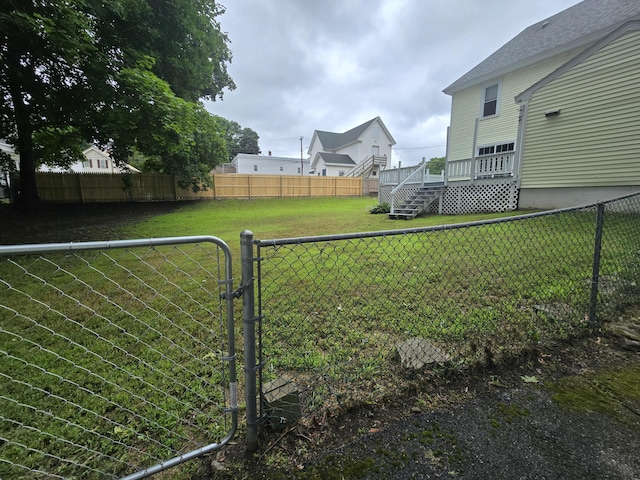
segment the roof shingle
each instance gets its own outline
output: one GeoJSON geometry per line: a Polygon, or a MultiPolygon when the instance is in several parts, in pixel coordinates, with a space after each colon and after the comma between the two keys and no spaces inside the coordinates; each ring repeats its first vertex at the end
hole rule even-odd
{"type": "Polygon", "coordinates": [[[443,91],[449,95],[468,87],[488,80],[570,49],[588,45],[609,33],[626,21],[640,16],[640,0],[585,0],[553,16],[529,26],[518,35],[446,88],[443,91]]]}

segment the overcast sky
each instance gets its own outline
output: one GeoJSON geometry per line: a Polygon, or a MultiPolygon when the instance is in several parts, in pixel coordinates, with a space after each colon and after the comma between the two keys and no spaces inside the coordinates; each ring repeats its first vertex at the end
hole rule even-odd
{"type": "Polygon", "coordinates": [[[218,18],[223,32],[228,34],[233,57],[229,70],[237,86],[234,91],[225,91],[223,101],[205,102],[208,110],[258,132],[262,154],[300,158],[300,135],[305,157],[314,130],[343,132],[377,116],[381,118],[396,141],[393,153],[393,164],[411,165],[420,161],[445,154],[446,133],[450,114],[450,97],[441,91],[528,26],[576,4],[580,0],[220,0],[227,12],[218,18]]]}

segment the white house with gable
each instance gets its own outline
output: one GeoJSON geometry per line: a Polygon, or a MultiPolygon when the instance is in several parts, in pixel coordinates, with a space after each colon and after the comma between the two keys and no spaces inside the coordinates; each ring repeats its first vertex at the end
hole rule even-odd
{"type": "MultiPolygon", "coordinates": [[[[125,169],[117,166],[108,153],[103,151],[92,145],[82,152],[85,159],[74,163],[66,169],[56,166],[51,167],[46,165],[41,165],[37,171],[44,172],[71,173],[89,173],[112,174],[121,174],[125,169]]],[[[133,173],[140,173],[139,170],[131,166],[127,165],[127,169],[133,173]]]]}
{"type": "Polygon", "coordinates": [[[309,169],[309,160],[289,157],[281,157],[269,155],[265,156],[264,155],[246,154],[242,153],[236,155],[233,159],[230,165],[238,174],[258,174],[281,175],[306,175],[309,169]]]}
{"type": "Polygon", "coordinates": [[[396,142],[380,118],[379,116],[342,133],[315,130],[308,151],[311,160],[310,175],[325,176],[360,176],[364,178],[377,178],[380,171],[390,164],[392,149],[396,142]]]}
{"type": "Polygon", "coordinates": [[[554,208],[593,202],[639,190],[640,166],[638,161],[640,96],[640,0],[584,0],[569,8],[533,24],[443,90],[452,97],[451,120],[448,135],[444,212],[460,213],[525,208],[554,208]]]}

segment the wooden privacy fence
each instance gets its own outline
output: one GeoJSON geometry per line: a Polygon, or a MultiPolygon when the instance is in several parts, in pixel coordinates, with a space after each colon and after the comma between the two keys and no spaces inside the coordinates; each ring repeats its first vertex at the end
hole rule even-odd
{"type": "Polygon", "coordinates": [[[256,198],[279,197],[305,197],[328,196],[362,196],[362,178],[340,177],[296,176],[272,175],[222,174],[213,175],[214,182],[215,198],[256,198]]]}
{"type": "MultiPolygon", "coordinates": [[[[36,172],[36,181],[40,197],[44,202],[57,203],[145,202],[158,201],[173,201],[207,199],[242,198],[341,196],[359,196],[363,194],[362,178],[263,175],[229,174],[213,174],[213,187],[196,193],[191,190],[178,187],[173,175],[147,173],[137,174],[88,174],[36,172]]],[[[18,184],[19,179],[15,177],[11,180],[14,186],[18,184]]]]}

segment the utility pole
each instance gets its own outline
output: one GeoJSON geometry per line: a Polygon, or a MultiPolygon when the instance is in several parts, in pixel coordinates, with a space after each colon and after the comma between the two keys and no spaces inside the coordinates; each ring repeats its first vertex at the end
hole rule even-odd
{"type": "Polygon", "coordinates": [[[304,137],[302,136],[300,136],[300,150],[301,168],[301,177],[303,174],[303,144],[302,142],[304,137]]]}

